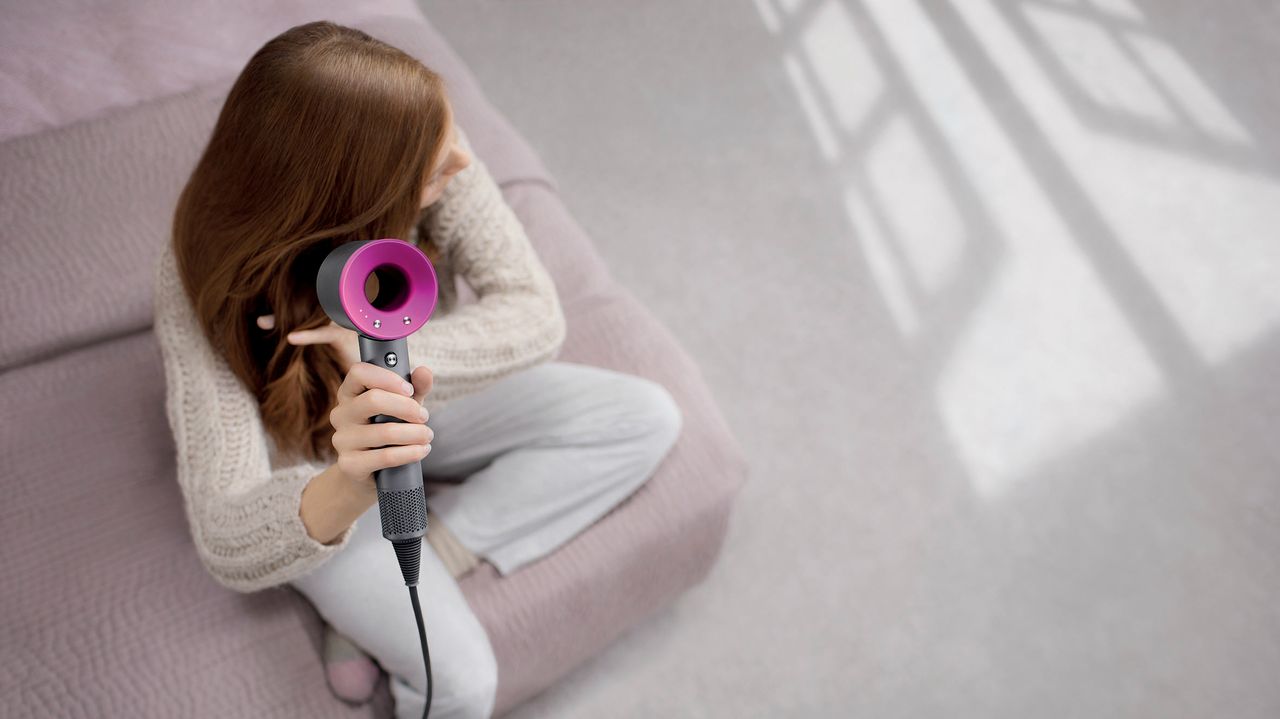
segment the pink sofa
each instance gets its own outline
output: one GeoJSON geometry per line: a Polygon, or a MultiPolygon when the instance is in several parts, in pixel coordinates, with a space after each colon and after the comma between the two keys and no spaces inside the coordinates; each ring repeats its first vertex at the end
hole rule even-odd
{"type": "Polygon", "coordinates": [[[724,538],[732,500],[746,475],[744,462],[694,363],[669,334],[610,274],[558,196],[556,183],[531,148],[484,96],[459,58],[412,6],[398,1],[373,4],[391,16],[292,2],[187,9],[180,26],[203,51],[189,70],[158,65],[183,62],[183,43],[153,44],[148,63],[133,55],[172,9],[123,5],[105,21],[100,3],[72,18],[31,19],[34,3],[0,32],[8,50],[21,41],[24,56],[8,55],[0,66],[6,118],[0,150],[0,305],[6,312],[0,339],[0,396],[6,416],[0,426],[0,463],[6,495],[0,506],[0,566],[4,591],[0,615],[0,679],[6,716],[255,717],[385,716],[389,701],[385,690],[371,707],[351,708],[330,697],[316,653],[319,621],[303,599],[287,587],[244,596],[219,587],[203,572],[189,539],[174,478],[173,448],[163,410],[163,373],[150,326],[150,261],[166,236],[175,198],[209,132],[230,79],[260,42],[293,24],[323,16],[357,25],[415,54],[445,76],[461,123],[557,281],[570,328],[561,357],[653,378],[670,389],[684,411],[684,433],[656,476],[629,500],[554,554],[505,579],[486,565],[462,580],[461,587],[493,641],[499,664],[499,714],[542,690],[705,576],[724,538]],[[81,96],[59,85],[56,71],[77,74],[81,96]],[[75,51],[59,55],[56,45],[74,42],[76,21],[87,28],[75,51]],[[31,33],[57,23],[60,34],[33,39],[31,33]],[[95,48],[108,69],[87,65],[95,48]],[[112,88],[93,84],[96,76],[115,78],[112,88]]]}

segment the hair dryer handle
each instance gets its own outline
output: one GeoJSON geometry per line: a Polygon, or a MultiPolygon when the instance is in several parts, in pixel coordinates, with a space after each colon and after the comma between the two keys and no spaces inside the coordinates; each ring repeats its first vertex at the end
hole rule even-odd
{"type": "MultiPolygon", "coordinates": [[[[427,525],[425,493],[420,461],[414,461],[407,464],[378,470],[375,474],[383,536],[394,542],[420,538],[426,533],[427,525]]],[[[361,360],[390,370],[411,383],[411,369],[406,338],[391,340],[379,340],[359,335],[361,360]]],[[[404,422],[396,417],[380,414],[371,418],[371,423],[404,422]]]]}

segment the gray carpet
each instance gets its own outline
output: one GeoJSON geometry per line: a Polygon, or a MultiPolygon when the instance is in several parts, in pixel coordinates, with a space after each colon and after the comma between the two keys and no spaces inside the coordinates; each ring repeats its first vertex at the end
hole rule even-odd
{"type": "Polygon", "coordinates": [[[1280,11],[1274,3],[1131,0],[757,0],[615,4],[560,0],[423,0],[423,6],[562,183],[564,197],[621,280],[666,321],[699,361],[754,466],[720,562],[707,581],[514,715],[518,717],[1280,717],[1280,237],[1280,11]]]}

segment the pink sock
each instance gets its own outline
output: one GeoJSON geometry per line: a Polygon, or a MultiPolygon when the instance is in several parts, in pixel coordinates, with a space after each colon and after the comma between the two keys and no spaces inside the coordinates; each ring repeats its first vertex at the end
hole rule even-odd
{"type": "Polygon", "coordinates": [[[335,695],[344,701],[356,704],[362,704],[370,700],[378,681],[381,671],[377,664],[355,644],[327,624],[325,628],[323,659],[328,684],[335,695]]]}

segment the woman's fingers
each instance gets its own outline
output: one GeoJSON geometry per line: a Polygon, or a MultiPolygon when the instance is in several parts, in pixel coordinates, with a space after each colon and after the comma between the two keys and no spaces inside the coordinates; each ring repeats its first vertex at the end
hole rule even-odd
{"type": "Polygon", "coordinates": [[[425,424],[425,408],[411,397],[392,393],[380,388],[372,388],[347,403],[350,409],[340,410],[347,413],[344,418],[351,423],[365,423],[367,419],[379,414],[389,415],[411,423],[425,424]]]}
{"type": "Polygon", "coordinates": [[[403,395],[407,399],[412,399],[413,387],[391,370],[365,362],[359,362],[352,365],[338,391],[338,401],[350,401],[369,389],[380,388],[390,393],[403,395]]]}
{"type": "MultiPolygon", "coordinates": [[[[345,329],[331,320],[327,325],[317,328],[302,330],[296,330],[286,335],[286,339],[290,344],[301,345],[331,343],[345,339],[345,329]]],[[[270,330],[275,328],[275,321],[274,314],[260,315],[256,321],[258,327],[264,330],[270,330]]]]}
{"type": "Polygon", "coordinates": [[[434,438],[434,431],[425,425],[416,423],[386,422],[388,423],[349,425],[334,433],[332,440],[334,447],[340,451],[376,449],[388,446],[403,445],[421,445],[430,444],[434,438]]]}
{"type": "Polygon", "coordinates": [[[331,321],[328,325],[318,328],[303,330],[298,330],[288,333],[286,340],[290,343],[296,345],[335,343],[345,338],[345,329],[331,321]]]}
{"type": "Polygon", "coordinates": [[[424,458],[430,451],[428,445],[411,444],[361,451],[340,452],[337,464],[344,474],[353,477],[366,477],[382,469],[404,465],[424,458]]]}
{"type": "Polygon", "coordinates": [[[429,453],[434,431],[425,425],[427,414],[421,402],[433,384],[430,370],[425,367],[416,367],[411,374],[412,384],[389,369],[364,362],[357,362],[352,365],[338,391],[337,404],[330,413],[330,421],[335,429],[331,441],[338,454],[337,465],[346,476],[365,478],[384,468],[404,465],[420,460],[429,453]],[[369,420],[377,415],[387,415],[404,421],[374,423],[369,420]]]}

